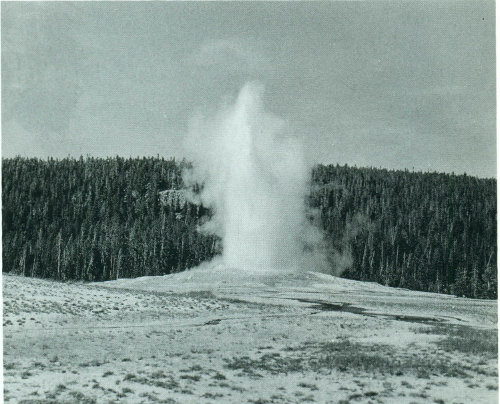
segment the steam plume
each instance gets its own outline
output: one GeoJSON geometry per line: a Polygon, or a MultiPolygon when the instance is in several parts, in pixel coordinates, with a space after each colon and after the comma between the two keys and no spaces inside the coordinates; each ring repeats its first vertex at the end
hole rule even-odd
{"type": "Polygon", "coordinates": [[[305,199],[310,171],[303,157],[301,144],[295,139],[286,136],[284,121],[264,110],[262,101],[263,87],[257,83],[247,83],[241,90],[235,102],[220,109],[213,117],[199,116],[192,121],[186,146],[188,156],[193,162],[193,169],[185,173],[185,181],[188,187],[197,184],[202,185],[202,190],[198,197],[203,205],[211,208],[214,214],[211,220],[203,225],[202,230],[220,236],[223,241],[223,261],[227,267],[249,270],[288,270],[303,266],[313,254],[311,247],[321,236],[306,220],[305,199]]]}

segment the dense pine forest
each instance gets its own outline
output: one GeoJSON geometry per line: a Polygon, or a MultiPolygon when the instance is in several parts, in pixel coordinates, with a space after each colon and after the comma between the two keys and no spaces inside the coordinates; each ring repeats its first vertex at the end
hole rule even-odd
{"type": "MultiPolygon", "coordinates": [[[[55,160],[16,158],[2,160],[3,271],[37,277],[95,281],[177,272],[196,265],[220,252],[220,243],[215,237],[200,234],[196,227],[209,211],[186,201],[180,193],[162,191],[182,189],[182,171],[189,163],[159,158],[128,159],[117,157],[105,159],[88,158],[55,160]]],[[[319,225],[325,230],[327,241],[335,250],[350,258],[342,277],[377,282],[385,285],[478,298],[497,298],[496,180],[457,175],[320,165],[314,168],[308,201],[319,225]]]]}

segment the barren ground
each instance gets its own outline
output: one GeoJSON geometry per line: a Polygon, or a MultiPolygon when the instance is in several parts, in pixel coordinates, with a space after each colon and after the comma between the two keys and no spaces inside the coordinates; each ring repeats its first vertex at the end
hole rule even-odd
{"type": "Polygon", "coordinates": [[[63,283],[3,275],[4,310],[4,401],[9,403],[368,403],[498,403],[497,358],[497,302],[476,300],[387,288],[379,285],[345,280],[311,272],[292,275],[235,276],[216,272],[190,271],[181,274],[107,282],[99,284],[63,283]]]}

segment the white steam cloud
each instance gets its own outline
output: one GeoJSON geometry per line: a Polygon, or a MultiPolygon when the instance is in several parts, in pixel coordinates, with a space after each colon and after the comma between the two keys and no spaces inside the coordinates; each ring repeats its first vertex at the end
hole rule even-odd
{"type": "Polygon", "coordinates": [[[322,237],[319,231],[310,224],[306,218],[305,200],[311,171],[305,161],[300,141],[286,136],[284,121],[264,110],[262,100],[263,86],[257,83],[247,83],[241,90],[235,102],[222,108],[211,117],[199,116],[192,121],[186,144],[187,157],[193,162],[193,168],[185,173],[184,180],[188,188],[196,184],[201,185],[201,193],[190,196],[213,210],[212,219],[203,225],[200,230],[221,236],[223,243],[223,259],[225,266],[250,271],[291,270],[307,266],[312,270],[321,270],[325,260],[316,252],[314,247],[322,237]]]}

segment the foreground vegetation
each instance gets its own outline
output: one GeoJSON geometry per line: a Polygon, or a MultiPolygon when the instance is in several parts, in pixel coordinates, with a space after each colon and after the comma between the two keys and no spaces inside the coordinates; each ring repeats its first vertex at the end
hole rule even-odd
{"type": "Polygon", "coordinates": [[[221,404],[244,403],[417,403],[467,403],[488,404],[498,402],[497,302],[459,298],[392,289],[365,282],[356,282],[319,275],[307,274],[290,283],[287,277],[261,277],[249,284],[233,279],[212,284],[212,292],[203,291],[210,276],[191,278],[181,275],[142,279],[125,279],[103,283],[63,282],[5,274],[3,278],[4,402],[32,404],[80,403],[208,403],[221,404]],[[340,302],[349,301],[360,311],[319,310],[314,301],[340,302]]]}
{"type": "MultiPolygon", "coordinates": [[[[197,233],[197,226],[209,212],[202,207],[190,204],[176,194],[166,199],[162,191],[182,188],[182,171],[189,163],[159,158],[127,159],[117,157],[105,159],[88,158],[55,160],[28,159],[24,158],[3,159],[2,169],[3,235],[3,271],[29,276],[67,280],[87,280],[96,281],[177,272],[196,265],[221,251],[217,238],[197,233]]],[[[311,191],[308,201],[316,216],[310,215],[325,232],[327,243],[345,258],[343,276],[411,289],[455,294],[469,297],[496,298],[497,285],[496,248],[496,180],[454,175],[319,165],[312,172],[311,191]]],[[[332,256],[332,272],[338,263],[332,256]]]]}

